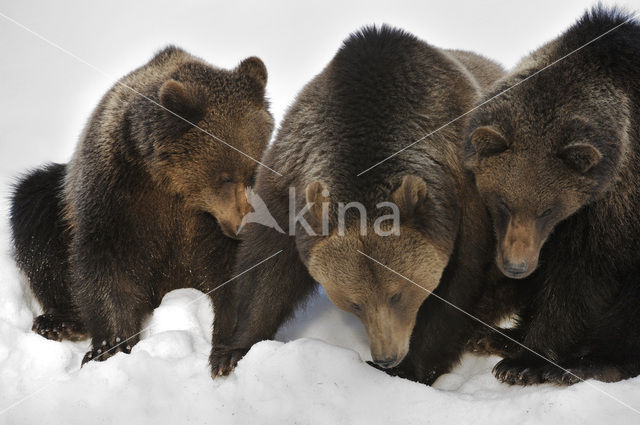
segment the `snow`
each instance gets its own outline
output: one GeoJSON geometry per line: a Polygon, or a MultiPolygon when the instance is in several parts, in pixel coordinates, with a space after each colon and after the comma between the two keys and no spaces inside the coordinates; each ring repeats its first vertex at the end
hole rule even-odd
{"type": "Polygon", "coordinates": [[[508,23],[500,2],[455,4],[367,2],[366,6],[325,1],[317,4],[292,3],[266,7],[266,2],[213,4],[190,1],[172,11],[170,2],[44,3],[27,2],[0,2],[0,11],[48,37],[114,77],[110,80],[0,17],[0,33],[6,53],[0,68],[0,272],[0,424],[158,424],[349,424],[426,423],[523,424],[552,423],[565,424],[640,423],[640,414],[622,403],[640,411],[640,377],[613,384],[590,381],[566,388],[545,385],[522,388],[505,386],[494,379],[490,370],[499,359],[465,355],[461,365],[429,387],[384,374],[364,363],[370,358],[366,333],[357,318],[337,310],[320,290],[277,335],[276,341],[264,341],[254,346],[229,377],[211,380],[207,364],[213,315],[209,299],[197,290],[183,289],[168,294],[146,324],[147,328],[130,355],[119,353],[107,361],[79,366],[89,342],[57,342],[46,340],[29,330],[40,309],[11,258],[7,218],[9,186],[16,175],[43,162],[68,160],[84,122],[101,95],[116,78],[146,60],[154,50],[171,41],[221,66],[231,67],[250,54],[262,56],[269,68],[269,92],[278,121],[300,87],[324,66],[347,33],[368,22],[388,22],[401,26],[442,47],[472,48],[508,65],[567,26],[591,1],[578,0],[559,3],[553,1],[510,3],[508,23]],[[544,26],[536,21],[544,16],[544,26]]]}
{"type": "MultiPolygon", "coordinates": [[[[255,345],[229,377],[211,380],[207,364],[213,315],[208,297],[193,289],[180,289],[168,294],[149,320],[142,338],[129,355],[119,353],[105,362],[91,362],[80,369],[81,359],[89,345],[88,341],[55,343],[30,332],[32,318],[40,309],[26,288],[26,282],[14,266],[6,249],[0,260],[0,424],[40,424],[45,418],[47,424],[126,423],[174,424],[178,423],[217,424],[373,424],[474,423],[478,424],[549,423],[567,424],[638,423],[639,414],[613,400],[598,389],[636,408],[640,408],[640,377],[611,385],[592,381],[565,388],[546,385],[522,388],[499,384],[489,372],[498,359],[465,355],[460,366],[440,378],[432,388],[395,377],[390,377],[364,363],[370,358],[366,335],[358,319],[336,309],[321,290],[277,335],[277,341],[264,341],[255,345]]],[[[8,247],[6,224],[0,230],[3,246],[8,247]]],[[[2,212],[2,223],[6,223],[5,208],[2,212]]]]}

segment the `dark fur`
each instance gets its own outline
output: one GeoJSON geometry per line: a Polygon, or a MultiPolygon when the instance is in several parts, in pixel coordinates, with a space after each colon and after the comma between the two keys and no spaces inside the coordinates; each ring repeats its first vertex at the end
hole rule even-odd
{"type": "Polygon", "coordinates": [[[50,164],[29,174],[23,178],[15,189],[10,215],[17,264],[26,274],[36,298],[44,308],[44,314],[35,319],[33,327],[35,331],[50,339],[80,339],[86,336],[85,329],[78,317],[78,312],[73,303],[68,289],[69,271],[68,249],[70,240],[68,225],[63,221],[62,212],[64,208],[63,189],[66,166],[62,164],[50,164]]]}
{"type": "MultiPolygon", "coordinates": [[[[358,173],[470,109],[479,93],[479,87],[455,56],[430,46],[411,35],[388,27],[365,29],[351,36],[324,70],[304,88],[285,118],[275,142],[265,154],[263,161],[285,175],[281,178],[259,169],[255,188],[283,229],[288,222],[288,187],[295,186],[297,211],[305,204],[305,186],[320,180],[329,190],[332,203],[361,201],[372,215],[377,202],[390,199],[405,175],[417,175],[426,182],[427,196],[420,216],[410,223],[434,247],[438,247],[452,256],[436,292],[465,310],[473,311],[483,291],[483,277],[492,267],[492,239],[486,211],[473,187],[470,173],[461,165],[464,124],[459,120],[436,134],[359,177],[358,173]]],[[[225,305],[226,315],[216,316],[211,361],[213,375],[228,374],[253,343],[273,337],[278,328],[316,287],[308,269],[311,252],[323,241],[322,237],[308,236],[298,227],[295,238],[262,226],[248,226],[237,257],[235,273],[243,272],[271,254],[283,250],[276,257],[242,275],[229,286],[234,302],[225,305]]],[[[428,384],[456,363],[475,322],[436,298],[430,296],[419,311],[408,355],[398,369],[391,371],[428,384]]],[[[385,283],[376,283],[385,272],[352,249],[343,253],[336,252],[333,267],[346,262],[345,281],[336,283],[347,291],[365,270],[375,274],[370,284],[374,291],[385,291],[385,283]],[[364,268],[348,266],[349,258],[364,268]]],[[[392,249],[393,243],[388,239],[388,248],[384,242],[376,246],[382,261],[401,261],[409,274],[418,264],[409,262],[429,254],[406,246],[404,253],[392,249]]],[[[500,67],[465,52],[463,59],[477,64],[475,71],[486,76],[500,67]]],[[[349,309],[349,303],[341,303],[340,307],[349,309]]]]}
{"type": "MultiPolygon", "coordinates": [[[[504,382],[522,384],[545,382],[568,384],[590,378],[613,382],[640,374],[640,223],[640,24],[633,20],[576,52],[479,109],[471,118],[467,150],[479,189],[492,214],[498,241],[497,262],[509,273],[506,263],[514,253],[522,259],[526,276],[518,283],[535,293],[521,312],[518,327],[510,332],[527,346],[571,372],[567,373],[517,346],[502,354],[508,355],[493,371],[504,382]],[[480,138],[473,130],[489,126],[500,134],[486,133],[480,138]],[[582,147],[578,152],[567,146],[577,143],[582,147]],[[518,243],[518,239],[531,241],[531,245],[518,243]]],[[[563,35],[535,52],[493,88],[496,94],[628,19],[627,15],[611,10],[597,8],[585,15],[563,35]]]]}
{"type": "MultiPolygon", "coordinates": [[[[128,352],[137,341],[142,322],[169,290],[191,286],[207,293],[230,277],[237,241],[226,236],[221,227],[237,209],[239,190],[251,184],[255,163],[122,85],[115,85],[103,98],[88,122],[72,161],[67,165],[51,165],[30,174],[17,185],[13,198],[11,220],[16,256],[46,314],[34,320],[34,329],[47,338],[60,339],[72,336],[66,329],[90,334],[93,348],[83,360],[104,360],[119,351],[128,352]]],[[[266,71],[258,58],[249,58],[233,71],[217,69],[179,49],[171,47],[160,52],[148,63],[119,80],[125,85],[168,108],[253,157],[259,158],[268,141],[273,126],[264,97],[266,71]]],[[[211,294],[215,306],[222,295],[222,290],[211,294]]]]}

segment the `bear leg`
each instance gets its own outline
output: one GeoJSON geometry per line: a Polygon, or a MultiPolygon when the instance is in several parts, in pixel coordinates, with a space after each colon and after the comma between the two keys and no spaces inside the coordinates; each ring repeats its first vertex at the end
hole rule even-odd
{"type": "Polygon", "coordinates": [[[228,375],[253,344],[266,339],[272,339],[282,323],[286,321],[313,290],[316,285],[301,260],[293,237],[278,233],[271,229],[261,226],[249,231],[238,252],[234,275],[239,277],[225,287],[224,302],[213,302],[215,311],[210,362],[212,377],[228,375]],[[254,266],[273,253],[277,253],[264,264],[254,266]]]}
{"type": "Polygon", "coordinates": [[[45,313],[34,320],[32,329],[43,337],[54,340],[70,339],[75,340],[86,338],[86,331],[72,302],[69,290],[69,248],[71,237],[69,224],[64,218],[63,188],[66,171],[66,164],[49,164],[24,176],[15,187],[11,202],[10,220],[15,257],[19,267],[27,276],[31,290],[43,308],[45,313]]]}
{"type": "Polygon", "coordinates": [[[90,333],[92,337],[92,348],[86,354],[83,360],[83,364],[89,361],[104,361],[119,352],[130,353],[132,348],[140,340],[141,327],[144,317],[152,312],[152,306],[147,307],[142,303],[136,302],[131,300],[125,301],[119,296],[120,302],[114,302],[115,294],[112,300],[102,299],[101,309],[94,312],[94,316],[90,321],[90,333]]]}
{"type": "Polygon", "coordinates": [[[143,320],[152,312],[155,305],[149,297],[147,290],[149,284],[133,283],[145,281],[140,277],[129,276],[126,272],[118,271],[113,265],[103,268],[96,265],[84,263],[82,272],[77,273],[72,290],[75,302],[79,307],[80,315],[92,338],[92,348],[88,351],[83,360],[83,364],[91,360],[103,361],[119,352],[129,353],[131,349],[139,340],[139,335],[142,329],[143,320]],[[88,266],[96,267],[89,270],[88,266]]]}

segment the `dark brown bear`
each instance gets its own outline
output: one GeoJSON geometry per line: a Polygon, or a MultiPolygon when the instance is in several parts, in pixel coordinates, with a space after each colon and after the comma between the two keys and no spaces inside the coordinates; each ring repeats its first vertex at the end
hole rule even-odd
{"type": "Polygon", "coordinates": [[[426,298],[430,290],[467,311],[472,311],[483,290],[484,274],[491,268],[493,247],[488,216],[462,163],[464,120],[459,120],[404,152],[394,153],[468,111],[479,96],[480,86],[464,63],[468,63],[478,75],[501,77],[501,69],[489,60],[464,52],[449,52],[434,48],[406,32],[387,27],[367,28],[349,37],[328,66],[304,88],[284,120],[275,143],[266,151],[263,162],[283,174],[283,178],[259,168],[255,189],[283,231],[257,224],[247,224],[233,274],[243,274],[229,285],[227,302],[216,312],[211,363],[213,376],[228,374],[253,343],[272,338],[281,324],[303,303],[319,282],[336,306],[358,316],[368,332],[373,360],[379,367],[428,384],[457,362],[474,323],[469,317],[435,297],[426,298]],[[380,203],[393,202],[400,216],[399,223],[386,220],[394,208],[380,203]],[[385,159],[389,159],[366,172],[361,171],[385,159]],[[341,231],[340,202],[344,211],[341,231]],[[266,263],[254,266],[275,253],[266,263]]]}
{"type": "MultiPolygon", "coordinates": [[[[18,184],[13,197],[11,220],[17,262],[26,275],[45,313],[34,320],[34,330],[50,339],[92,337],[92,347],[83,360],[104,360],[119,351],[128,352],[137,341],[142,322],[167,292],[177,288],[192,287],[208,293],[229,278],[237,244],[236,231],[249,208],[244,188],[251,185],[256,163],[269,140],[273,125],[265,98],[266,70],[259,58],[248,58],[232,71],[216,68],[178,48],[170,47],[159,53],[148,63],[124,77],[105,95],[89,120],[73,158],[68,165],[51,165],[28,175],[18,184]]],[[[222,291],[211,293],[215,306],[222,291]]]]}
{"type": "Polygon", "coordinates": [[[519,84],[480,108],[471,119],[467,146],[478,189],[491,213],[497,239],[496,263],[506,276],[521,280],[522,288],[533,288],[535,292],[521,313],[518,326],[507,332],[548,361],[514,344],[506,358],[496,365],[494,372],[500,380],[513,384],[552,383],[569,384],[590,378],[606,381],[615,381],[638,375],[640,364],[640,186],[640,24],[615,11],[597,8],[585,15],[560,37],[534,52],[512,72],[494,86],[488,98],[514,85],[519,84]],[[555,61],[548,69],[537,72],[555,61]]]}

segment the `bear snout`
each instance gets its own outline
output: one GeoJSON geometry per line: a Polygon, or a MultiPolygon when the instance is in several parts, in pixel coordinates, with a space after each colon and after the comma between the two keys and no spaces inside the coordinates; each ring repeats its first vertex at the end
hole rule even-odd
{"type": "Polygon", "coordinates": [[[515,277],[522,275],[528,272],[529,267],[526,261],[524,261],[517,263],[512,263],[506,259],[503,264],[504,271],[508,274],[515,277]]]}
{"type": "Polygon", "coordinates": [[[541,247],[540,238],[536,230],[535,220],[529,220],[518,217],[512,217],[508,225],[497,255],[496,262],[503,274],[510,278],[519,279],[527,277],[537,268],[538,264],[539,252],[541,247]]]}
{"type": "Polygon", "coordinates": [[[221,229],[224,235],[230,238],[235,239],[240,239],[238,234],[240,227],[239,225],[235,226],[234,225],[233,223],[225,222],[219,222],[220,226],[221,229]]]}
{"type": "Polygon", "coordinates": [[[382,359],[378,359],[374,358],[373,361],[376,365],[382,368],[386,369],[391,368],[397,366],[400,362],[396,356],[392,357],[390,357],[382,359]]]}
{"type": "Polygon", "coordinates": [[[377,323],[369,323],[365,325],[370,341],[370,349],[373,362],[378,366],[385,369],[391,368],[397,366],[405,357],[409,350],[409,342],[413,323],[409,324],[401,324],[394,320],[389,315],[387,320],[381,320],[377,323]]]}
{"type": "Polygon", "coordinates": [[[534,249],[530,249],[525,252],[520,252],[514,253],[513,250],[503,249],[501,253],[498,255],[497,264],[505,276],[514,279],[522,279],[534,272],[538,265],[538,251],[534,249]]]}

